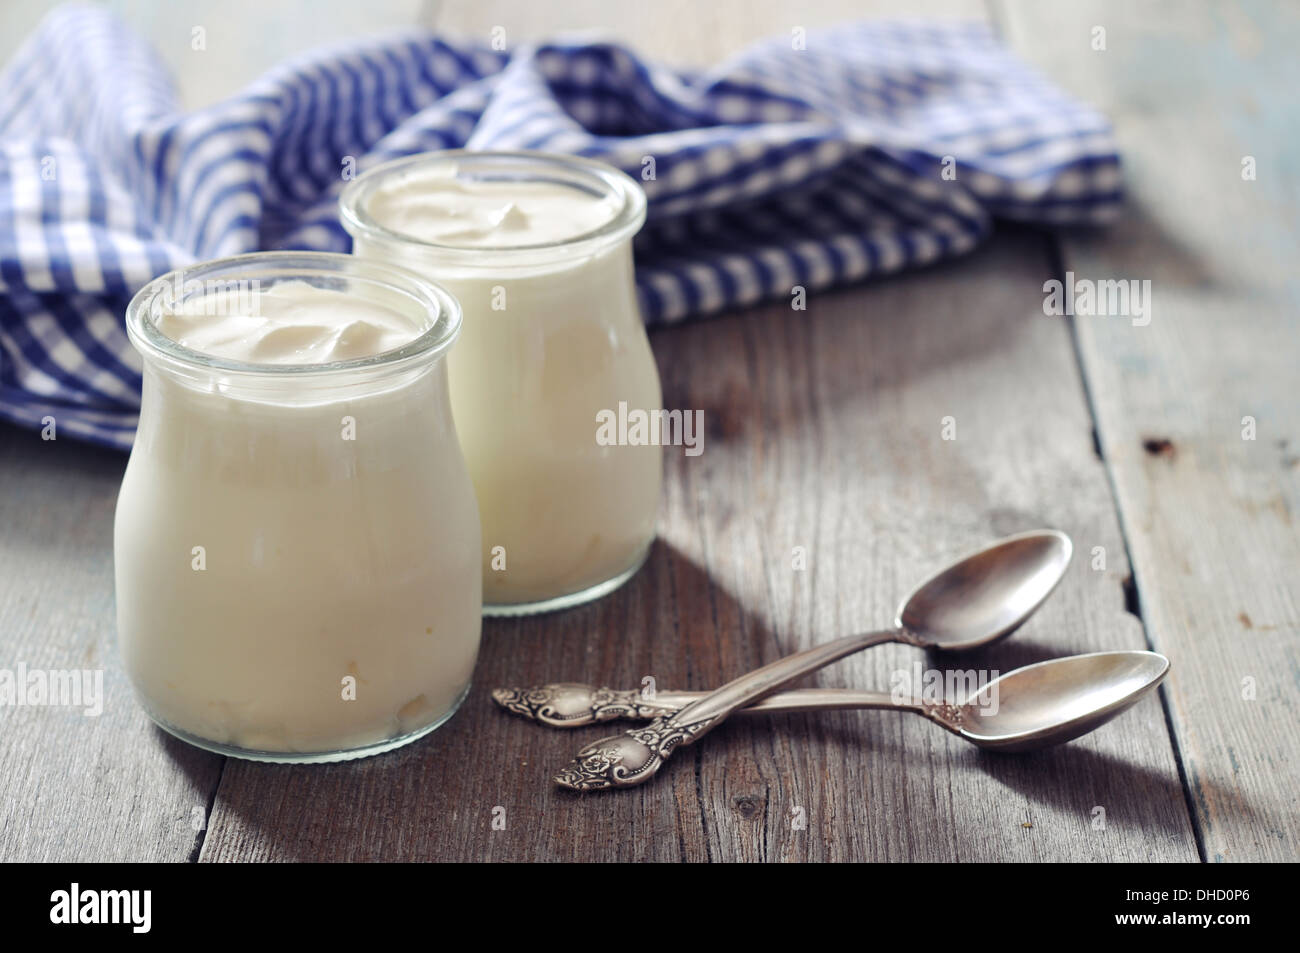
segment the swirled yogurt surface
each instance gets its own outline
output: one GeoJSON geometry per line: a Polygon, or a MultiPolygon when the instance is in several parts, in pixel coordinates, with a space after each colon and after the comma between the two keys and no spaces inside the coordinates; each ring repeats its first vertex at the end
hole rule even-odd
{"type": "Polygon", "coordinates": [[[159,314],[154,323],[161,333],[187,348],[208,355],[256,364],[314,364],[358,359],[387,352],[412,341],[424,331],[412,318],[380,303],[350,293],[318,287],[304,281],[290,280],[263,287],[243,287],[209,290],[159,314]]]}
{"type": "Polygon", "coordinates": [[[390,177],[378,185],[365,206],[370,215],[384,227],[420,241],[465,248],[517,247],[562,242],[592,232],[613,219],[620,209],[619,198],[613,195],[599,196],[566,184],[532,180],[528,181],[458,178],[454,167],[443,166],[390,177]]]}

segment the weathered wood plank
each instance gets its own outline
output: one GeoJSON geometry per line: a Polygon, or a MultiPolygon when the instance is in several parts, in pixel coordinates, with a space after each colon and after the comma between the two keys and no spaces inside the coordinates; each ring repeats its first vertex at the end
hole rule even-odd
{"type": "MultiPolygon", "coordinates": [[[[150,42],[174,77],[180,101],[188,110],[205,107],[233,94],[256,77],[294,55],[331,43],[344,42],[359,35],[408,27],[430,7],[429,0],[368,0],[364,3],[332,3],[324,16],[321,3],[310,0],[270,3],[260,0],[187,0],[183,3],[161,3],[156,0],[119,0],[112,5],[119,15],[150,42]]],[[[49,11],[63,4],[65,0],[28,0],[0,5],[0,63],[4,63],[49,11]]]]}
{"type": "Polygon", "coordinates": [[[808,30],[875,16],[948,17],[987,18],[983,0],[732,0],[657,0],[653,3],[612,4],[605,0],[552,0],[546,3],[530,3],[517,0],[432,0],[425,6],[424,21],[442,30],[485,41],[499,37],[511,48],[518,44],[562,35],[612,38],[632,45],[636,50],[663,63],[694,68],[712,65],[757,41],[777,36],[791,36],[796,27],[808,30]]]}
{"type": "Polygon", "coordinates": [[[126,457],[80,445],[66,438],[45,442],[39,435],[0,424],[0,656],[0,670],[99,671],[103,679],[102,715],[87,717],[79,707],[0,707],[0,860],[187,860],[202,840],[193,819],[205,817],[223,760],[178,742],[153,727],[136,702],[116,655],[112,555],[113,509],[126,457]]]}
{"type": "Polygon", "coordinates": [[[1166,692],[1207,860],[1296,860],[1300,851],[1300,530],[1300,289],[1294,277],[1300,253],[1297,151],[1300,11],[1288,4],[1137,4],[1113,2],[1082,9],[1012,3],[1005,16],[1014,45],[1110,113],[1117,124],[1134,200],[1127,221],[1104,237],[1077,236],[1064,242],[1064,266],[1081,277],[1149,279],[1154,303],[1151,324],[1137,327],[1124,317],[1075,317],[1079,348],[1121,508],[1149,640],[1174,661],[1166,692]],[[1105,29],[1106,51],[1091,49],[1094,27],[1105,29]],[[1255,180],[1242,178],[1247,155],[1257,163],[1255,180]],[[1247,416],[1256,422],[1256,439],[1242,439],[1247,416]]]}

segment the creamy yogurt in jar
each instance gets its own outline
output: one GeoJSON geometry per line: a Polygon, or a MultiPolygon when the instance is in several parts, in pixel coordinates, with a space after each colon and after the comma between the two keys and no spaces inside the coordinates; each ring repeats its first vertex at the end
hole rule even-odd
{"type": "Polygon", "coordinates": [[[632,179],[608,165],[574,157],[529,153],[478,153],[457,151],[425,154],[391,162],[366,173],[344,190],[341,220],[353,236],[355,256],[399,264],[427,275],[457,296],[466,315],[462,337],[449,359],[451,399],[457,428],[477,494],[482,524],[484,612],[512,615],[578,604],[610,591],[637,571],[654,539],[663,454],[655,445],[603,445],[597,438],[599,418],[624,406],[650,412],[662,406],[659,378],[636,301],[631,241],[645,218],[645,195],[632,179]]]}
{"type": "Polygon", "coordinates": [[[115,568],[120,652],[143,706],[163,727],[194,744],[234,756],[277,761],[328,761],[379,753],[418,738],[451,717],[468,689],[480,638],[480,536],[475,500],[450,413],[444,356],[458,334],[461,313],[453,297],[415,275],[350,256],[289,252],[248,255],[200,265],[157,279],[139,293],[128,308],[127,331],[144,360],[144,383],[139,428],[118,501],[115,525],[115,568]]]}

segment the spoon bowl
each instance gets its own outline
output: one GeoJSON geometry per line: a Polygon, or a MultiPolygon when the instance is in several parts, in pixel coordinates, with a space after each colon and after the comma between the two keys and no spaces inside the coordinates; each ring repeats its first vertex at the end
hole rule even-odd
{"type": "Polygon", "coordinates": [[[960,723],[946,725],[974,744],[986,749],[1008,752],[1029,751],[1061,744],[1091,731],[1122,713],[1158,686],[1170,669],[1170,662],[1162,655],[1145,651],[1112,651],[1065,657],[1029,665],[1003,675],[986,686],[982,694],[961,706],[960,723]],[[979,698],[990,699],[994,704],[982,705],[979,698]]]}
{"type": "Polygon", "coordinates": [[[1067,535],[1053,530],[1039,530],[1012,536],[963,558],[918,587],[903,602],[895,624],[910,635],[917,644],[948,651],[980,647],[1008,635],[1022,624],[1055,589],[1072,558],[1072,543],[1067,535]]]}

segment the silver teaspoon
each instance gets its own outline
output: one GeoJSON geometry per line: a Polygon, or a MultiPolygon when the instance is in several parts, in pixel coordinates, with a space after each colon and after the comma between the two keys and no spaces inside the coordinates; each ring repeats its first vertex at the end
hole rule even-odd
{"type": "MultiPolygon", "coordinates": [[[[775,693],[737,712],[744,715],[843,710],[895,710],[920,714],[979,747],[1010,752],[1035,750],[1067,742],[1113,719],[1158,686],[1170,668],[1166,657],[1147,651],[1114,651],[1058,658],[1030,665],[1006,673],[964,699],[951,704],[927,699],[897,700],[889,694],[845,689],[804,689],[775,693]]],[[[554,684],[526,690],[497,690],[492,695],[504,708],[550,726],[567,728],[620,718],[647,720],[677,711],[706,696],[708,692],[661,692],[646,700],[637,690],[620,691],[577,684],[554,684]]]]}
{"type": "Polygon", "coordinates": [[[674,713],[660,717],[644,726],[588,744],[553,780],[561,786],[583,791],[632,786],[649,781],[677,747],[695,742],[733,713],[781,689],[788,683],[844,657],[874,645],[895,642],[951,651],[973,649],[1006,636],[1022,624],[1041,604],[1062,578],[1073,551],[1069,538],[1058,531],[1037,531],[1010,536],[953,564],[919,587],[903,602],[892,629],[846,636],[786,657],[736,679],[674,713]]]}

